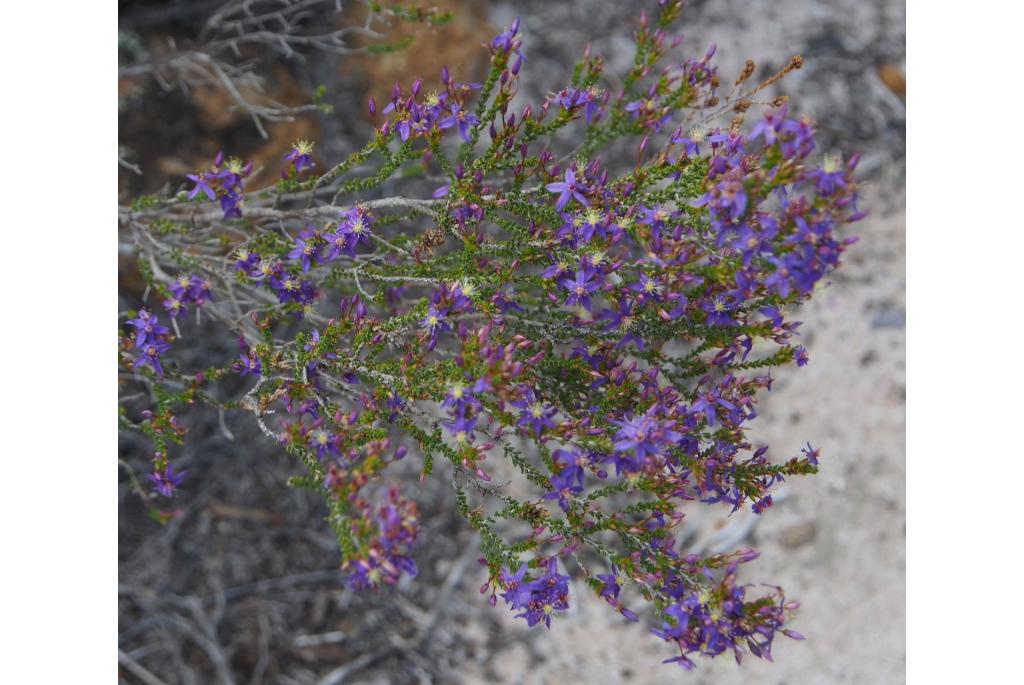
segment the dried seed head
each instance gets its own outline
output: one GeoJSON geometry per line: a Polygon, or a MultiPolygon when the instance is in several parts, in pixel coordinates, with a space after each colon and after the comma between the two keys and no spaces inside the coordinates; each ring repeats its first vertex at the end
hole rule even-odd
{"type": "Polygon", "coordinates": [[[735,85],[739,85],[746,81],[753,73],[755,69],[755,65],[754,60],[748,59],[743,70],[736,80],[735,85]]]}

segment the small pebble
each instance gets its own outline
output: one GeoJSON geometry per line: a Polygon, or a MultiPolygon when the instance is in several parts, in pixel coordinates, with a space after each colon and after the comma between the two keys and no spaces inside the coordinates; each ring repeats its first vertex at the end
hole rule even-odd
{"type": "Polygon", "coordinates": [[[802,546],[812,541],[816,535],[817,525],[813,522],[808,521],[792,525],[781,531],[780,542],[784,547],[793,548],[802,546]]]}
{"type": "Polygon", "coordinates": [[[878,312],[873,319],[871,323],[873,328],[905,328],[906,324],[906,312],[902,309],[891,309],[887,308],[878,312]]]}

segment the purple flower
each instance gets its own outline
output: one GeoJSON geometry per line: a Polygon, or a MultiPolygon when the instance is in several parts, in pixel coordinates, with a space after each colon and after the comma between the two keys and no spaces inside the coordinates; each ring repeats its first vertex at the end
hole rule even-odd
{"type": "Polygon", "coordinates": [[[165,352],[169,349],[169,345],[161,341],[155,340],[151,341],[147,341],[145,345],[140,348],[141,354],[136,359],[132,368],[138,368],[141,366],[147,365],[151,367],[157,376],[163,376],[163,372],[159,357],[159,355],[165,352]]]}
{"type": "Polygon", "coordinates": [[[436,345],[438,333],[444,331],[451,331],[451,326],[443,319],[448,312],[447,308],[438,309],[435,305],[431,304],[428,309],[426,316],[422,319],[421,324],[427,330],[429,337],[428,350],[432,350],[436,345]]]}
{"type": "Polygon", "coordinates": [[[809,361],[809,356],[806,349],[803,345],[799,345],[793,348],[794,353],[794,357],[797,363],[798,367],[804,367],[809,361]]]}
{"type": "Polygon", "coordinates": [[[291,151],[283,158],[287,161],[292,162],[296,174],[301,173],[304,168],[312,169],[314,165],[311,159],[311,154],[314,147],[314,143],[309,141],[299,140],[292,144],[291,151]]]}
{"type": "Polygon", "coordinates": [[[599,596],[608,599],[617,600],[621,590],[621,585],[625,583],[626,579],[624,575],[621,575],[616,565],[612,565],[611,573],[603,574],[597,574],[597,578],[602,581],[602,586],[599,592],[599,596]]]}
{"type": "Polygon", "coordinates": [[[565,181],[550,183],[545,186],[548,191],[554,193],[560,193],[556,203],[556,210],[561,211],[569,201],[570,199],[575,198],[581,205],[588,206],[588,202],[584,194],[589,190],[586,186],[581,183],[577,183],[574,171],[570,168],[565,171],[565,181]]]}
{"type": "Polygon", "coordinates": [[[736,408],[735,405],[721,397],[717,392],[707,392],[699,395],[697,399],[690,407],[690,412],[699,415],[703,415],[709,426],[713,426],[717,417],[717,412],[716,407],[721,407],[733,412],[736,408]]]}
{"type": "Polygon", "coordinates": [[[148,343],[154,343],[163,340],[163,337],[169,334],[169,329],[157,323],[158,318],[143,308],[139,312],[137,318],[127,321],[127,324],[132,326],[136,329],[135,347],[142,348],[148,343]]]}
{"type": "Polygon", "coordinates": [[[473,383],[457,381],[450,386],[441,406],[448,408],[452,412],[460,416],[464,415],[467,408],[479,409],[481,405],[476,396],[493,388],[486,377],[482,377],[473,383]]]}
{"type": "Polygon", "coordinates": [[[235,268],[239,271],[252,278],[256,278],[257,276],[260,259],[260,255],[255,252],[251,252],[244,248],[240,248],[236,253],[235,268]]]}
{"type": "Polygon", "coordinates": [[[166,299],[162,302],[162,306],[165,308],[172,319],[177,318],[184,310],[185,303],[181,301],[181,299],[173,295],[170,298],[166,299]]]}
{"type": "Polygon", "coordinates": [[[314,263],[318,262],[319,252],[319,242],[313,238],[304,239],[299,237],[295,239],[295,248],[286,256],[291,260],[300,260],[303,272],[307,272],[314,263]]]}
{"type": "Polygon", "coordinates": [[[218,170],[212,173],[211,176],[220,180],[222,191],[220,198],[220,203],[225,219],[242,217],[241,210],[243,183],[244,178],[252,171],[252,161],[244,164],[238,158],[233,158],[224,163],[222,154],[218,154],[215,166],[218,170]],[[222,163],[224,168],[220,169],[222,163]]]}
{"type": "Polygon", "coordinates": [[[671,144],[681,144],[683,147],[687,156],[694,156],[699,155],[699,144],[705,140],[705,133],[702,129],[694,127],[684,137],[681,130],[674,135],[670,141],[671,144]]]}
{"type": "Polygon", "coordinates": [[[519,389],[522,394],[522,399],[510,402],[511,405],[520,409],[521,415],[517,425],[531,429],[536,436],[540,436],[542,428],[554,428],[555,423],[550,419],[557,413],[556,409],[538,399],[534,391],[530,388],[524,386],[519,389]]]}
{"type": "Polygon", "coordinates": [[[503,599],[514,608],[519,608],[526,605],[530,598],[530,591],[523,582],[526,573],[528,569],[528,564],[523,562],[514,574],[506,569],[502,569],[500,576],[501,582],[505,590],[502,594],[503,599]]]}
{"type": "Polygon", "coordinates": [[[584,470],[585,458],[575,451],[556,450],[552,455],[556,471],[550,480],[552,488],[552,492],[545,494],[544,499],[557,499],[560,507],[564,511],[568,512],[573,496],[583,491],[584,470]]]}
{"type": "Polygon", "coordinates": [[[326,261],[332,261],[342,254],[354,253],[354,246],[350,251],[349,244],[353,242],[351,234],[343,230],[340,225],[335,231],[324,236],[326,243],[326,252],[324,256],[326,261]]]}
{"type": "Polygon", "coordinates": [[[659,302],[662,298],[661,294],[662,288],[658,281],[652,278],[645,273],[641,272],[638,282],[630,285],[629,288],[635,292],[640,293],[641,301],[652,299],[659,302]]]}
{"type": "Polygon", "coordinates": [[[808,441],[807,447],[802,449],[802,452],[809,463],[815,466],[819,465],[820,449],[814,449],[808,441]]]}
{"type": "Polygon", "coordinates": [[[236,367],[241,375],[253,375],[260,376],[262,370],[260,361],[256,355],[250,352],[242,352],[239,358],[239,362],[236,367]]]}
{"type": "Polygon", "coordinates": [[[216,200],[216,194],[208,182],[205,173],[201,172],[194,175],[190,174],[186,177],[194,182],[195,186],[189,193],[187,197],[190,200],[194,199],[199,193],[203,193],[209,200],[216,200]]]}
{"type": "MultiPolygon", "coordinates": [[[[649,456],[657,457],[664,453],[684,436],[674,430],[675,422],[671,420],[660,420],[656,418],[657,405],[653,405],[645,414],[624,420],[613,420],[620,428],[616,435],[613,447],[616,452],[632,452],[637,460],[644,460],[649,456]]],[[[633,470],[636,465],[618,461],[616,465],[618,474],[625,470],[633,470]]]]}
{"type": "Polygon", "coordinates": [[[814,182],[817,193],[822,196],[830,196],[838,190],[846,188],[845,169],[839,157],[827,156],[824,160],[822,167],[811,172],[808,176],[814,182]]]}
{"type": "Polygon", "coordinates": [[[599,88],[593,86],[585,90],[581,90],[574,88],[567,88],[560,92],[556,99],[563,109],[572,110],[582,106],[584,110],[585,122],[590,125],[594,119],[601,116],[602,97],[603,93],[599,88]]]}
{"type": "Polygon", "coordinates": [[[565,304],[570,306],[574,305],[582,307],[587,311],[591,311],[591,303],[590,294],[600,289],[600,283],[596,281],[592,280],[595,274],[594,270],[583,267],[577,270],[574,279],[564,279],[561,284],[563,288],[569,292],[565,304]]]}
{"type": "Polygon", "coordinates": [[[556,281],[562,278],[569,270],[569,264],[565,262],[559,262],[557,261],[541,272],[540,277],[544,279],[555,279],[556,281]]]}
{"type": "Polygon", "coordinates": [[[205,303],[206,299],[213,299],[211,285],[208,279],[193,274],[190,278],[187,293],[187,298],[191,300],[197,306],[201,306],[205,303]]]}
{"type": "Polygon", "coordinates": [[[371,243],[370,234],[370,228],[372,224],[372,217],[360,207],[356,207],[343,212],[340,216],[339,224],[336,231],[335,236],[345,235],[345,243],[344,250],[350,257],[354,257],[357,246],[361,243],[367,244],[371,243]]]}
{"type": "Polygon", "coordinates": [[[148,479],[153,482],[155,490],[165,497],[172,497],[175,493],[177,488],[188,474],[187,470],[175,474],[170,464],[167,464],[163,471],[157,470],[148,476],[148,479]]]}
{"type": "Polygon", "coordinates": [[[574,227],[578,238],[585,244],[590,242],[595,233],[603,237],[606,233],[605,228],[605,218],[599,210],[593,209],[589,209],[579,221],[579,225],[574,227]]]}
{"type": "Polygon", "coordinates": [[[479,119],[473,115],[467,113],[457,105],[451,104],[451,115],[438,122],[438,128],[443,130],[456,125],[460,136],[466,143],[470,142],[469,131],[469,126],[479,124],[479,119]]]}
{"type": "Polygon", "coordinates": [[[734,326],[739,323],[730,315],[739,308],[739,304],[734,297],[727,293],[712,296],[701,302],[701,308],[707,313],[706,324],[714,326],[734,326]]]}
{"type": "Polygon", "coordinates": [[[390,411],[387,419],[389,423],[393,423],[398,416],[398,412],[402,410],[406,407],[406,400],[400,396],[397,391],[391,390],[385,400],[385,405],[390,411]]]}
{"type": "Polygon", "coordinates": [[[514,575],[503,569],[501,577],[506,589],[502,596],[512,609],[523,611],[515,618],[525,618],[530,627],[542,622],[550,629],[551,617],[556,611],[568,610],[568,585],[569,577],[558,573],[557,568],[557,558],[553,557],[547,563],[546,573],[533,581],[523,582],[527,568],[525,562],[514,575]]]}
{"type": "Polygon", "coordinates": [[[315,451],[318,459],[321,461],[328,452],[339,453],[336,442],[337,438],[332,433],[321,427],[318,427],[309,432],[308,439],[309,447],[315,451]]]}
{"type": "Polygon", "coordinates": [[[452,422],[442,424],[453,436],[457,445],[462,446],[471,442],[473,438],[473,430],[477,421],[476,417],[467,418],[462,415],[452,422]]]}
{"type": "Polygon", "coordinates": [[[599,317],[608,321],[605,327],[606,332],[618,331],[625,334],[616,346],[621,347],[633,342],[640,349],[644,349],[644,344],[642,338],[634,332],[630,332],[635,318],[634,307],[634,302],[626,297],[619,298],[615,307],[602,311],[599,317]]]}
{"type": "Polygon", "coordinates": [[[520,18],[516,17],[509,27],[492,39],[490,45],[495,50],[506,54],[514,50],[519,54],[521,39],[517,36],[520,24],[520,18]]]}

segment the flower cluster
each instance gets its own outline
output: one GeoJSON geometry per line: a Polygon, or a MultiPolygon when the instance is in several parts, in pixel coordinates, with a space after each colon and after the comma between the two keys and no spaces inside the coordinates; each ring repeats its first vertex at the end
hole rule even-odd
{"type": "Polygon", "coordinates": [[[501,581],[506,590],[501,595],[512,610],[522,611],[516,618],[524,618],[531,627],[541,622],[550,629],[552,615],[557,611],[563,611],[569,608],[569,577],[557,572],[557,558],[552,557],[545,564],[545,573],[532,580],[527,580],[526,576],[528,568],[527,564],[522,564],[514,574],[505,569],[501,575],[501,581]]]}
{"type": "Polygon", "coordinates": [[[135,329],[134,347],[139,351],[133,365],[136,369],[141,366],[148,366],[159,376],[164,375],[159,356],[171,348],[167,342],[170,330],[158,323],[158,317],[142,308],[135,319],[126,322],[135,329]]]}
{"type": "MultiPolygon", "coordinates": [[[[470,142],[470,128],[479,124],[480,120],[465,109],[465,100],[468,94],[481,88],[480,83],[459,83],[451,79],[446,67],[441,78],[443,90],[432,91],[420,97],[423,81],[417,80],[412,85],[406,95],[397,83],[392,91],[390,102],[381,113],[393,115],[379,130],[385,136],[393,130],[397,132],[401,141],[405,142],[412,138],[436,138],[448,129],[455,129],[463,141],[470,142]]],[[[376,109],[371,98],[371,112],[376,109]]]]}
{"type": "Polygon", "coordinates": [[[396,490],[392,489],[388,492],[387,502],[380,506],[374,524],[377,532],[369,537],[366,550],[349,559],[346,563],[349,584],[354,588],[379,587],[382,583],[394,584],[403,573],[415,578],[418,568],[409,553],[419,534],[418,512],[416,503],[399,495],[396,490]]]}
{"type": "Polygon", "coordinates": [[[210,280],[200,275],[193,274],[191,275],[183,275],[174,280],[170,286],[170,296],[161,303],[173,320],[188,310],[186,308],[190,303],[200,308],[208,299],[212,299],[212,293],[210,280]]]}
{"type": "Polygon", "coordinates": [[[792,639],[805,639],[798,632],[781,627],[798,605],[794,602],[787,602],[780,594],[763,597],[754,602],[746,602],[746,586],[736,584],[737,565],[757,557],[755,552],[741,552],[727,565],[720,580],[709,571],[700,569],[694,557],[687,558],[691,573],[702,575],[707,583],[699,589],[694,589],[683,577],[669,576],[660,589],[672,600],[662,613],[666,619],[660,629],[652,629],[652,633],[668,642],[674,642],[680,650],[680,655],[665,661],[674,662],[691,670],[695,664],[688,656],[694,654],[713,657],[732,649],[737,662],[741,661],[745,646],[756,657],[770,659],[772,644],[776,631],[780,631],[792,639]]]}
{"type": "MultiPolygon", "coordinates": [[[[689,668],[695,655],[750,654],[768,659],[775,634],[800,637],[786,626],[797,607],[778,591],[760,595],[738,582],[738,566],[757,556],[748,551],[698,558],[678,543],[675,529],[693,506],[768,513],[774,488],[788,478],[815,473],[822,457],[815,447],[779,462],[746,437],[760,399],[782,371],[809,363],[793,313],[825,284],[853,242],[846,227],[859,219],[856,157],[816,159],[813,125],[780,100],[754,114],[754,97],[801,64],[798,58],[760,84],[743,86],[755,69],[748,64],[731,95],[721,96],[713,48],[694,58],[671,56],[678,43],[666,31],[682,4],[663,0],[657,18],[643,18],[636,34],[637,58],[627,73],[602,81],[603,61],[586,53],[565,86],[536,105],[510,110],[525,63],[518,20],[488,42],[492,69],[482,83],[459,83],[445,67],[436,90],[396,84],[371,142],[318,177],[307,141],[295,143],[279,186],[247,196],[256,210],[231,223],[167,203],[131,215],[147,234],[138,244],[155,290],[172,293],[166,308],[174,318],[189,304],[203,307],[203,325],[224,327],[240,340],[241,355],[223,368],[168,373],[160,411],[200,401],[252,413],[257,428],[299,458],[308,473],[294,482],[323,496],[352,587],[377,587],[414,574],[418,508],[385,476],[430,478],[436,469],[455,490],[455,506],[479,536],[492,604],[498,595],[530,626],[550,625],[569,605],[569,573],[577,574],[622,617],[636,622],[639,601],[648,604],[662,625],[654,634],[680,648],[675,661],[689,668]],[[248,384],[244,399],[221,402],[204,389],[230,373],[248,384]],[[621,164],[623,144],[636,152],[621,164]]],[[[225,218],[238,218],[245,167],[218,156],[211,173],[194,175],[193,199],[220,200],[225,218]]],[[[136,338],[122,340],[132,367],[150,365],[159,376],[168,333],[145,310],[130,322],[136,338]]],[[[167,495],[181,482],[163,459],[151,480],[167,495]]],[[[127,424],[162,440],[153,418],[127,424]]]]}

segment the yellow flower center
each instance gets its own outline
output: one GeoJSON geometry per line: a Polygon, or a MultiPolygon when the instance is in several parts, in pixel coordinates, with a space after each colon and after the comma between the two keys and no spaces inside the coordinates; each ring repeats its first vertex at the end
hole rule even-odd
{"type": "Polygon", "coordinates": [[[841,168],[842,162],[841,158],[837,155],[827,155],[823,161],[823,170],[827,173],[833,173],[837,171],[841,168]]]}

